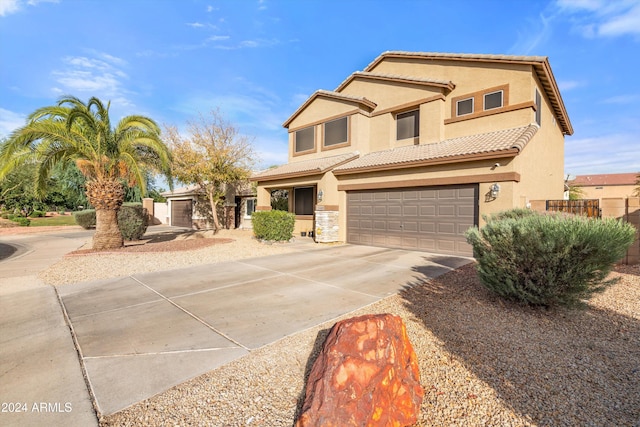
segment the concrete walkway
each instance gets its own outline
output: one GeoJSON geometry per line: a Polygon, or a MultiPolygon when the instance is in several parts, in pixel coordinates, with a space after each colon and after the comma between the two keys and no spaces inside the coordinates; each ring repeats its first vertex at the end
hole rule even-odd
{"type": "Polygon", "coordinates": [[[137,275],[54,288],[38,280],[37,273],[86,242],[92,233],[83,231],[19,236],[0,236],[0,399],[11,412],[0,412],[0,425],[31,426],[49,425],[80,426],[97,425],[96,408],[100,414],[111,414],[187,380],[216,368],[255,349],[358,309],[428,278],[437,276],[467,263],[470,259],[441,256],[425,253],[350,245],[326,247],[311,243],[297,244],[298,252],[288,254],[137,275]],[[65,310],[72,324],[65,322],[65,310]]]}
{"type": "Polygon", "coordinates": [[[57,232],[53,234],[39,234],[0,236],[0,403],[0,426],[97,426],[98,422],[83,375],[81,365],[55,289],[42,283],[36,274],[62,258],[64,254],[76,249],[85,243],[91,234],[90,232],[57,232]]]}

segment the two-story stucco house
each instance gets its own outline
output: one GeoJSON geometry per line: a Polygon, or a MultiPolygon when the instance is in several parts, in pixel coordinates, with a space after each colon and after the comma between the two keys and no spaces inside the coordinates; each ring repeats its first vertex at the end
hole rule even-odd
{"type": "Polygon", "coordinates": [[[296,213],[296,232],[314,231],[317,241],[337,241],[469,256],[472,252],[463,235],[469,227],[482,224],[482,215],[515,207],[527,207],[529,200],[563,199],[564,136],[573,134],[573,130],[547,57],[431,53],[392,51],[380,55],[362,71],[354,72],[333,91],[317,90],[283,123],[289,134],[289,163],[256,175],[251,179],[257,182],[257,210],[270,210],[270,192],[279,189],[289,190],[289,211],[296,213]]]}

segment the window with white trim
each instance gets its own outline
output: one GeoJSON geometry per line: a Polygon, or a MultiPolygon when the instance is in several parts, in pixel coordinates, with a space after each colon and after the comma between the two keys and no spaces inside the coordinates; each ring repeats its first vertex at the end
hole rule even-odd
{"type": "Polygon", "coordinates": [[[503,91],[499,90],[491,93],[484,94],[484,110],[488,110],[503,107],[503,91]]]}
{"type": "Polygon", "coordinates": [[[459,116],[470,114],[474,113],[474,98],[469,98],[457,101],[456,106],[456,115],[459,116]]]}
{"type": "Polygon", "coordinates": [[[257,199],[255,198],[249,198],[245,199],[245,208],[244,217],[248,219],[250,218],[252,214],[256,211],[257,199]]]}

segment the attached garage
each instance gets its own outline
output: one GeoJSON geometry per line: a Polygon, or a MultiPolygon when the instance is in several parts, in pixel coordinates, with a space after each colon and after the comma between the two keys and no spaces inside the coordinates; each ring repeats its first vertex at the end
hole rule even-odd
{"type": "Polygon", "coordinates": [[[347,243],[361,244],[464,256],[472,256],[472,249],[463,235],[468,228],[478,224],[478,185],[462,185],[456,186],[421,187],[395,189],[347,191],[347,243]]]}
{"type": "Polygon", "coordinates": [[[185,227],[192,228],[193,225],[192,218],[193,201],[191,199],[187,200],[171,200],[171,226],[185,227]]]}

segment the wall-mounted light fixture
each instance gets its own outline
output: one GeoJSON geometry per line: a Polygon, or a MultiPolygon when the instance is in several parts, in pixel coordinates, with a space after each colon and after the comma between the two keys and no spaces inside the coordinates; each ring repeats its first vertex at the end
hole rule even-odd
{"type": "Polygon", "coordinates": [[[324,194],[322,189],[321,188],[318,192],[317,197],[318,204],[320,202],[322,202],[324,194]]]}
{"type": "Polygon", "coordinates": [[[493,184],[492,184],[490,188],[491,196],[493,198],[497,198],[499,194],[500,190],[500,188],[499,184],[495,183],[493,184]]]}

